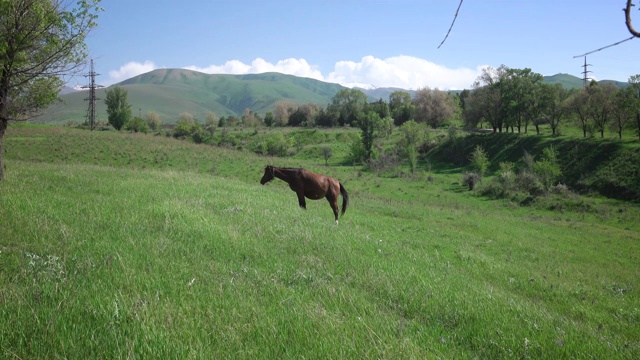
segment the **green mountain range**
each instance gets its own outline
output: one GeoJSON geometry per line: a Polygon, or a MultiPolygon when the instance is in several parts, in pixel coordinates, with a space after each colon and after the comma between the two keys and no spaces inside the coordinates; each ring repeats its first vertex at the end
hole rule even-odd
{"type": "MultiPolygon", "coordinates": [[[[134,116],[141,116],[152,111],[158,113],[164,123],[175,123],[181,113],[187,112],[202,121],[210,111],[219,116],[241,115],[247,108],[259,114],[263,114],[274,109],[276,102],[283,100],[289,100],[299,104],[316,103],[324,107],[343,86],[311,79],[276,73],[237,75],[218,74],[214,75],[181,69],[158,69],[129,79],[114,85],[123,87],[128,93],[128,98],[134,116]]],[[[66,91],[60,95],[62,101],[50,107],[35,121],[40,123],[55,124],[64,124],[70,122],[81,123],[85,121],[88,107],[88,91],[70,92],[66,91]]],[[[582,86],[582,79],[566,74],[558,74],[544,78],[546,82],[559,83],[568,88],[582,86]]],[[[370,90],[361,89],[373,101],[380,99],[388,100],[391,92],[402,89],[392,88],[379,88],[370,90]]],[[[96,92],[97,96],[96,109],[97,119],[106,121],[105,88],[99,88],[96,92]]],[[[616,83],[621,86],[627,83],[616,83]]]]}

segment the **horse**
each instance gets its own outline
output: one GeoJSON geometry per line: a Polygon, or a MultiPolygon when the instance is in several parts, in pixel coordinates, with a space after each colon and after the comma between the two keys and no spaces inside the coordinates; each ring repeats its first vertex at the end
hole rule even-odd
{"type": "Polygon", "coordinates": [[[338,198],[341,193],[343,199],[341,213],[343,216],[348,206],[349,199],[349,195],[341,183],[333,177],[315,173],[302,168],[283,168],[270,166],[266,166],[264,174],[260,182],[263,185],[272,180],[276,177],[286,182],[292,191],[296,192],[300,208],[306,209],[306,204],[305,197],[312,200],[327,199],[333,211],[335,218],[335,224],[338,225],[338,198]]]}

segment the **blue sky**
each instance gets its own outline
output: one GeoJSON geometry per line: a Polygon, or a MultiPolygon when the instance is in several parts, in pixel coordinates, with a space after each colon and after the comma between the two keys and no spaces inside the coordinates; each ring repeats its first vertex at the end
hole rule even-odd
{"type": "MultiPolygon", "coordinates": [[[[87,39],[90,55],[95,60],[98,84],[109,85],[158,68],[184,68],[209,73],[241,74],[274,71],[348,85],[357,84],[380,87],[459,89],[469,88],[484,67],[505,65],[512,68],[529,68],[544,75],[566,73],[581,77],[583,59],[573,57],[631,37],[624,23],[624,0],[464,0],[455,24],[446,42],[438,49],[450,26],[459,4],[459,0],[373,0],[369,1],[331,0],[324,1],[294,0],[255,1],[251,0],[204,1],[134,0],[103,0],[97,27],[87,39]]],[[[640,73],[640,39],[635,39],[589,55],[587,60],[592,78],[625,81],[632,75],[640,73]]],[[[633,13],[636,27],[640,29],[640,12],[637,5],[633,13]]],[[[88,80],[79,76],[69,83],[82,85],[88,80]]]]}

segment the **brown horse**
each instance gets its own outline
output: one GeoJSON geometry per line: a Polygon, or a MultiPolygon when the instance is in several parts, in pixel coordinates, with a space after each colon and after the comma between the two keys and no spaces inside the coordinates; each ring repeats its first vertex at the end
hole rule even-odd
{"type": "Polygon", "coordinates": [[[311,172],[302,168],[282,168],[271,166],[267,166],[260,182],[263,185],[276,177],[288,183],[290,188],[297,194],[300,208],[306,209],[306,204],[305,197],[314,200],[326,198],[330,204],[334,212],[336,225],[338,224],[338,198],[341,193],[343,198],[342,209],[343,216],[348,206],[349,197],[347,192],[341,183],[337,180],[331,177],[311,172]]]}

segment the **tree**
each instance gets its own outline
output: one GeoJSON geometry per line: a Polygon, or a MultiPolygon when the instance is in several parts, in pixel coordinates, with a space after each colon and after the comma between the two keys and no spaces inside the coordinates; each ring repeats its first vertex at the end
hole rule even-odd
{"type": "Polygon", "coordinates": [[[324,146],[321,148],[321,152],[325,161],[325,165],[328,165],[328,159],[332,157],[332,148],[329,146],[324,146]]]}
{"type": "Polygon", "coordinates": [[[284,100],[276,102],[274,112],[274,126],[285,126],[288,124],[290,115],[297,109],[297,105],[293,101],[288,100],[284,100]]]}
{"type": "Polygon", "coordinates": [[[474,83],[474,89],[465,104],[467,111],[471,110],[474,115],[471,119],[465,115],[465,124],[470,125],[469,120],[474,119],[478,123],[481,119],[487,121],[492,127],[495,132],[502,132],[504,125],[504,121],[506,117],[503,93],[503,88],[501,82],[507,75],[508,67],[502,64],[499,68],[487,67],[483,69],[481,74],[474,83]]]}
{"type": "Polygon", "coordinates": [[[392,135],[388,129],[393,127],[393,121],[390,117],[382,118],[374,111],[369,111],[357,121],[361,130],[361,141],[364,151],[364,160],[367,161],[371,159],[373,152],[373,146],[376,140],[382,138],[392,135]]]}
{"type": "Polygon", "coordinates": [[[161,122],[159,114],[155,112],[148,112],[145,116],[145,120],[148,127],[153,131],[157,131],[160,127],[161,122]]]}
{"type": "Polygon", "coordinates": [[[273,112],[268,112],[265,114],[264,121],[265,125],[268,127],[272,127],[275,121],[274,115],[273,112]]]}
{"type": "Polygon", "coordinates": [[[337,115],[338,123],[341,125],[358,125],[356,122],[362,114],[367,103],[367,96],[360,90],[346,88],[348,89],[342,89],[335,94],[327,108],[328,111],[337,115]]]}
{"type": "Polygon", "coordinates": [[[116,130],[120,131],[126,123],[130,120],[132,112],[131,107],[127,99],[129,93],[120,86],[116,86],[106,90],[106,96],[105,103],[107,107],[108,121],[116,130]]]}
{"type": "Polygon", "coordinates": [[[634,103],[636,122],[636,126],[637,134],[640,140],[640,74],[637,74],[630,77],[628,81],[631,85],[631,87],[635,90],[635,94],[636,98],[634,103]]]}
{"type": "Polygon", "coordinates": [[[555,137],[560,121],[565,118],[569,108],[566,101],[568,97],[569,92],[563,88],[561,84],[539,84],[543,90],[542,103],[543,110],[542,111],[542,116],[550,126],[552,130],[552,133],[555,137]]]}
{"type": "Polygon", "coordinates": [[[2,143],[9,122],[26,121],[45,109],[57,99],[57,94],[63,83],[61,76],[73,75],[78,73],[87,56],[85,38],[96,25],[97,13],[101,11],[98,5],[100,0],[81,0],[75,6],[64,0],[0,0],[0,99],[0,180],[4,179],[3,152],[2,143]]]}
{"type": "Polygon", "coordinates": [[[173,130],[173,136],[176,138],[186,138],[191,136],[195,129],[198,124],[197,124],[193,115],[189,113],[184,112],[179,115],[179,119],[176,124],[173,130]]]}
{"type": "Polygon", "coordinates": [[[417,89],[413,103],[415,109],[414,118],[416,122],[429,124],[433,128],[441,127],[446,124],[459,113],[459,105],[456,101],[455,97],[442,90],[426,88],[417,89]]]}
{"type": "Polygon", "coordinates": [[[207,114],[204,126],[205,130],[207,130],[211,136],[214,134],[216,129],[219,125],[219,120],[215,113],[211,111],[207,113],[207,114]]]}
{"type": "Polygon", "coordinates": [[[613,105],[613,99],[616,92],[618,91],[616,86],[610,83],[604,84],[599,84],[594,81],[588,86],[592,86],[592,92],[590,98],[590,112],[596,128],[600,133],[602,139],[604,136],[604,131],[610,119],[613,105]]]}
{"type": "Polygon", "coordinates": [[[620,139],[622,139],[622,133],[624,129],[634,116],[635,114],[636,101],[637,97],[635,88],[629,87],[624,89],[618,90],[614,96],[612,109],[611,113],[613,122],[612,126],[616,129],[620,139]]]}
{"type": "Polygon", "coordinates": [[[590,113],[590,107],[589,102],[590,94],[590,90],[589,86],[573,92],[569,97],[567,101],[567,105],[570,112],[576,115],[578,120],[580,123],[583,133],[583,137],[587,138],[587,133],[589,125],[590,113]]]}
{"type": "Polygon", "coordinates": [[[141,132],[146,133],[149,131],[149,127],[145,120],[141,118],[136,116],[125,124],[124,129],[126,130],[136,132],[134,133],[141,132]]]}
{"type": "Polygon", "coordinates": [[[399,126],[411,119],[414,109],[412,102],[411,95],[405,91],[398,90],[391,93],[389,99],[389,110],[394,121],[395,125],[399,126]]]}
{"type": "Polygon", "coordinates": [[[427,125],[423,124],[419,124],[413,120],[409,120],[401,125],[399,129],[401,137],[397,145],[400,155],[405,157],[409,164],[412,174],[417,170],[418,152],[419,147],[424,143],[428,136],[427,125]]]}
{"type": "Polygon", "coordinates": [[[500,81],[501,92],[502,92],[506,126],[512,128],[517,127],[519,134],[523,125],[525,128],[525,133],[528,126],[529,118],[530,113],[534,113],[538,110],[540,92],[536,91],[542,83],[543,75],[533,72],[528,68],[524,69],[506,69],[504,76],[500,81]]]}

